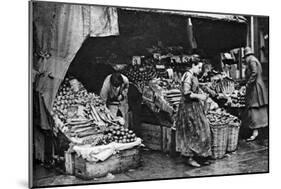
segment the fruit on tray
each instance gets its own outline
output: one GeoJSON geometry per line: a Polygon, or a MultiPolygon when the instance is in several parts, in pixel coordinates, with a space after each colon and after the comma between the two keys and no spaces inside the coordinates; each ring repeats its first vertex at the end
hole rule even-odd
{"type": "Polygon", "coordinates": [[[131,130],[125,128],[121,126],[111,126],[105,131],[105,135],[108,137],[112,138],[112,141],[120,143],[125,143],[134,142],[136,140],[136,136],[134,132],[131,130]]]}

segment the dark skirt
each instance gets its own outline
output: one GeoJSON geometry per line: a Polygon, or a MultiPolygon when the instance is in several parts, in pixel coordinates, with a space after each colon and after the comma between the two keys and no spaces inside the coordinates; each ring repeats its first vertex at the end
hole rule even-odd
{"type": "Polygon", "coordinates": [[[211,136],[209,124],[205,114],[204,113],[202,104],[198,101],[192,101],[186,102],[183,97],[180,103],[176,123],[177,128],[176,137],[176,141],[177,151],[181,152],[182,155],[191,157],[192,156],[197,156],[206,157],[211,155],[211,136]]]}
{"type": "Polygon", "coordinates": [[[266,127],[268,126],[268,111],[267,106],[263,106],[261,107],[253,107],[248,109],[248,113],[249,127],[251,129],[256,129],[266,127]]]}

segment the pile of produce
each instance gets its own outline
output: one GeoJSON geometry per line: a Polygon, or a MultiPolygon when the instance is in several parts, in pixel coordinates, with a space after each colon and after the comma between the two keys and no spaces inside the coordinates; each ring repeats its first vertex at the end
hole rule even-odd
{"type": "Polygon", "coordinates": [[[180,102],[181,96],[180,85],[176,82],[174,80],[161,78],[162,79],[155,79],[151,81],[152,88],[157,88],[160,92],[163,97],[171,106],[178,105],[180,102]]]}
{"type": "Polygon", "coordinates": [[[239,122],[239,119],[236,117],[224,111],[224,110],[219,109],[215,111],[209,111],[207,115],[207,118],[210,124],[215,125],[223,125],[228,124],[232,122],[237,123],[235,122],[239,122]]]}
{"type": "Polygon", "coordinates": [[[228,78],[223,78],[222,80],[214,81],[212,84],[212,88],[218,93],[222,93],[226,95],[229,95],[233,93],[235,89],[235,85],[234,81],[228,78]]]}
{"type": "Polygon", "coordinates": [[[148,82],[154,78],[159,77],[158,73],[155,68],[155,66],[151,63],[145,63],[147,64],[135,65],[131,65],[127,66],[123,71],[122,69],[122,74],[123,74],[128,77],[129,81],[135,84],[141,91],[142,92],[144,87],[148,82]]]}
{"type": "Polygon", "coordinates": [[[245,105],[245,88],[241,88],[240,90],[236,90],[230,95],[231,99],[231,106],[234,107],[244,107],[245,105]]]}
{"type": "Polygon", "coordinates": [[[180,87],[179,82],[178,84],[175,80],[162,78],[154,82],[158,82],[156,83],[164,90],[180,89],[180,87]]]}
{"type": "Polygon", "coordinates": [[[112,126],[119,127],[123,127],[119,119],[113,116],[106,106],[104,101],[98,96],[93,93],[88,93],[81,83],[74,79],[70,80],[66,78],[61,85],[58,92],[53,105],[53,110],[51,114],[57,124],[58,129],[60,129],[67,137],[71,142],[78,144],[89,144],[94,145],[107,144],[111,139],[105,134],[108,128],[112,126]]]}
{"type": "Polygon", "coordinates": [[[137,138],[135,134],[132,130],[127,129],[117,125],[118,126],[112,126],[108,128],[107,129],[105,132],[105,137],[108,141],[109,142],[126,143],[135,142],[137,138]]]}
{"type": "Polygon", "coordinates": [[[157,77],[157,74],[155,69],[151,68],[143,68],[135,66],[128,66],[122,73],[128,77],[131,82],[136,83],[143,82],[147,82],[151,80],[153,78],[157,77]]]}

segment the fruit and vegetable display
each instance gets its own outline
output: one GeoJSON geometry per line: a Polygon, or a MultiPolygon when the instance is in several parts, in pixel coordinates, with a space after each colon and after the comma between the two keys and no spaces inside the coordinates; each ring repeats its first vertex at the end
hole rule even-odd
{"type": "Polygon", "coordinates": [[[167,112],[171,115],[173,115],[176,111],[180,102],[181,96],[181,91],[176,86],[173,82],[172,80],[161,78],[156,78],[152,80],[144,87],[143,94],[143,102],[148,105],[151,109],[152,111],[157,112],[162,111],[167,112]]]}
{"type": "Polygon", "coordinates": [[[174,81],[175,80],[160,78],[162,79],[154,79],[150,82],[150,86],[153,90],[161,95],[170,105],[171,106],[178,105],[180,102],[181,96],[180,85],[174,81]]]}
{"type": "Polygon", "coordinates": [[[163,92],[164,97],[167,102],[172,106],[177,105],[175,106],[179,105],[182,95],[180,90],[178,89],[169,89],[171,90],[167,90],[163,92]]]}
{"type": "Polygon", "coordinates": [[[235,83],[232,79],[228,78],[223,78],[223,79],[215,81],[213,81],[212,86],[213,90],[214,88],[217,93],[222,93],[226,95],[229,95],[233,93],[235,89],[235,83]]]}
{"type": "Polygon", "coordinates": [[[147,85],[148,82],[154,78],[160,77],[159,76],[159,74],[156,69],[154,64],[151,62],[147,63],[143,63],[140,65],[131,65],[127,66],[123,71],[122,69],[122,74],[123,74],[128,77],[129,81],[133,83],[139,88],[140,92],[142,92],[145,85],[147,85]]]}
{"type": "Polygon", "coordinates": [[[112,126],[108,128],[107,128],[105,132],[105,137],[108,142],[126,143],[128,143],[136,141],[137,138],[134,132],[133,131],[128,129],[121,126],[112,126]]]}
{"type": "Polygon", "coordinates": [[[55,121],[57,128],[61,130],[67,137],[72,143],[81,144],[88,144],[95,145],[106,144],[114,139],[113,135],[111,140],[106,132],[110,127],[114,127],[123,128],[123,122],[118,118],[114,117],[111,113],[107,108],[105,102],[98,96],[93,93],[89,93],[78,80],[74,79],[70,79],[66,78],[62,83],[59,89],[56,97],[53,104],[53,110],[50,112],[55,121]]]}
{"type": "Polygon", "coordinates": [[[232,91],[234,92],[230,95],[231,99],[231,107],[245,107],[245,93],[246,93],[245,89],[246,91],[245,87],[243,87],[238,90],[232,91]]]}
{"type": "Polygon", "coordinates": [[[232,122],[235,123],[239,123],[240,121],[237,117],[232,115],[221,109],[217,109],[216,111],[209,111],[206,116],[207,116],[207,118],[210,124],[215,125],[223,125],[228,124],[232,122]]]}

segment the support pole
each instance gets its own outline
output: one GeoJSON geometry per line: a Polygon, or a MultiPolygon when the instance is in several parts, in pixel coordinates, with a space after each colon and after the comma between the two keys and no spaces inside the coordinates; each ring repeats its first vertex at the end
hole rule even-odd
{"type": "Polygon", "coordinates": [[[254,47],[254,18],[252,15],[251,18],[250,25],[251,23],[250,32],[250,39],[251,47],[254,53],[255,48],[254,47]]]}
{"type": "Polygon", "coordinates": [[[240,48],[239,51],[239,60],[238,64],[239,74],[239,79],[242,80],[243,79],[242,74],[242,70],[243,72],[242,67],[242,48],[240,48]]]}

